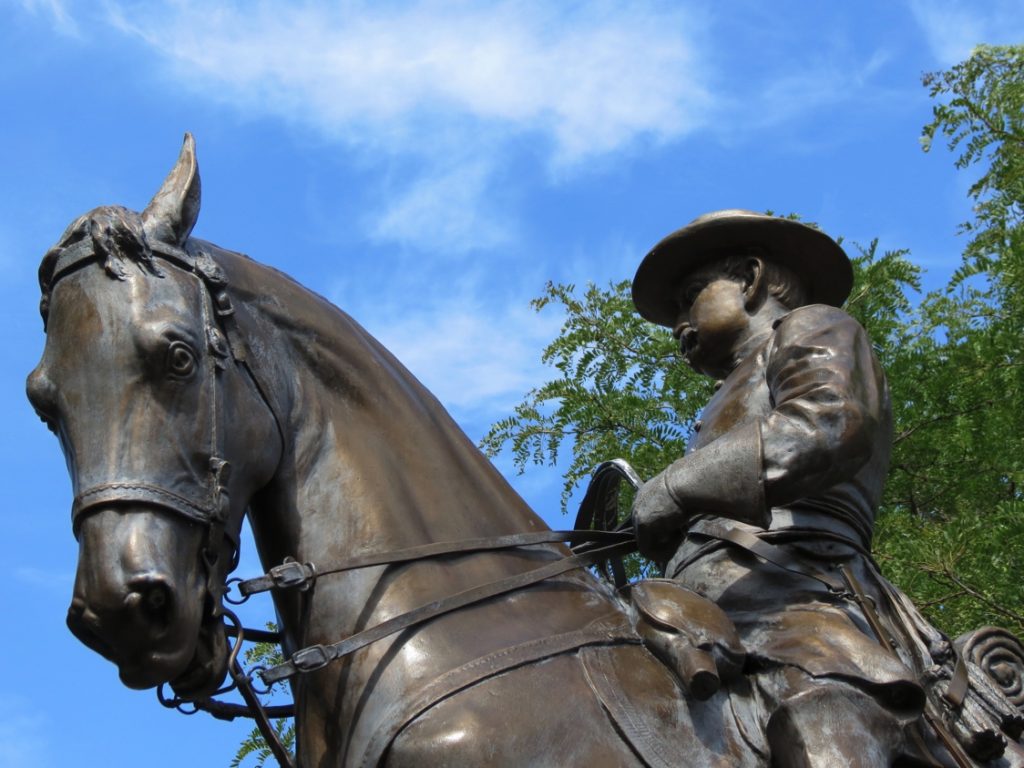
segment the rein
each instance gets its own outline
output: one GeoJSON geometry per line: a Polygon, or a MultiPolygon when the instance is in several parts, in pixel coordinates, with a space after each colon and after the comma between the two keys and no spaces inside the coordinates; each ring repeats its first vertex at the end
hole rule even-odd
{"type": "MultiPolygon", "coordinates": [[[[162,685],[156,692],[162,705],[190,715],[202,710],[220,719],[252,718],[273,755],[284,768],[294,768],[294,762],[270,720],[294,716],[294,705],[264,707],[257,694],[268,694],[273,685],[298,675],[318,670],[378,640],[479,602],[528,587],[569,571],[621,557],[636,551],[635,536],[631,528],[617,531],[585,530],[547,531],[424,545],[386,553],[349,558],[321,572],[312,564],[288,560],[260,577],[248,580],[232,579],[226,586],[237,583],[241,599],[228,601],[236,604],[244,602],[254,594],[277,589],[299,589],[307,594],[302,616],[308,615],[309,595],[318,578],[364,567],[399,564],[452,555],[477,553],[559,542],[578,542],[572,554],[526,572],[487,583],[425,604],[330,645],[312,645],[296,651],[288,661],[270,668],[255,667],[247,674],[237,660],[242,643],[248,641],[280,644],[280,634],[244,628],[233,612],[222,608],[223,613],[235,627],[235,641],[229,653],[229,671],[233,682],[216,692],[213,697],[236,689],[245,701],[243,705],[220,701],[211,697],[195,700],[164,696],[162,685]],[[254,683],[253,674],[258,674],[263,684],[258,690],[254,683]]],[[[305,634],[305,626],[299,629],[301,636],[305,634]]]]}
{"type": "MultiPolygon", "coordinates": [[[[534,532],[429,544],[383,553],[355,556],[319,570],[314,564],[288,560],[260,576],[249,580],[231,579],[225,588],[237,584],[240,599],[224,598],[235,604],[245,603],[253,594],[274,590],[295,589],[305,592],[302,616],[308,616],[310,596],[318,578],[361,568],[414,562],[438,557],[496,551],[543,544],[569,542],[573,554],[532,570],[481,585],[423,605],[331,645],[313,645],[296,651],[287,662],[270,668],[254,667],[247,675],[237,662],[238,649],[243,641],[281,643],[280,634],[244,629],[230,610],[224,612],[236,625],[235,643],[228,661],[233,683],[215,695],[237,688],[246,703],[239,705],[208,698],[200,700],[166,699],[158,689],[161,703],[190,715],[201,709],[221,719],[251,717],[280,765],[289,768],[294,765],[291,755],[283,746],[269,719],[294,716],[294,706],[265,707],[254,693],[268,693],[273,684],[321,668],[383,638],[467,606],[533,585],[553,577],[581,567],[595,566],[606,573],[605,563],[616,576],[623,571],[620,558],[637,550],[631,519],[613,529],[615,500],[621,479],[637,489],[641,479],[624,460],[604,462],[596,469],[579,510],[575,530],[534,532]],[[264,688],[256,692],[252,676],[258,673],[264,688]],[[584,527],[596,524],[596,531],[584,527]]],[[[305,636],[305,625],[298,632],[305,636]]]]}

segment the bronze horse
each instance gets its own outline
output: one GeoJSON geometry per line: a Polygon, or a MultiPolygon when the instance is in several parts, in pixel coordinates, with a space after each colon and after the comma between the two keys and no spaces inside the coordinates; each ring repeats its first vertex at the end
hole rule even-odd
{"type": "MultiPolygon", "coordinates": [[[[39,267],[47,338],[42,360],[27,380],[30,401],[61,442],[74,488],[73,529],[81,547],[68,626],[81,641],[115,663],[126,686],[145,689],[168,681],[179,696],[202,697],[225,678],[227,647],[222,605],[225,579],[235,564],[241,519],[248,513],[262,562],[268,569],[290,557],[327,566],[350,557],[444,541],[541,531],[544,525],[467,438],[432,395],[383,347],[346,314],[274,269],[190,236],[199,211],[199,179],[192,140],[188,135],[177,164],[142,215],[117,207],[100,207],[73,222],[39,267]]],[[[724,695],[692,707],[674,675],[639,642],[620,597],[579,567],[546,581],[472,604],[383,638],[342,659],[294,679],[298,760],[302,766],[403,765],[742,765],[760,762],[743,741],[724,695]]],[[[315,644],[327,645],[434,600],[554,562],[568,552],[559,544],[544,544],[361,568],[320,578],[311,592],[277,591],[274,598],[287,652],[315,644]]]]}

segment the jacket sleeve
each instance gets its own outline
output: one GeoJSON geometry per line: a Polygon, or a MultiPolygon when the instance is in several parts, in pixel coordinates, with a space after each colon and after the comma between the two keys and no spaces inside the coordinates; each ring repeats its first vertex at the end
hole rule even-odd
{"type": "Polygon", "coordinates": [[[766,501],[769,507],[784,505],[798,499],[813,496],[838,483],[851,479],[870,457],[886,400],[884,375],[875,361],[867,334],[860,325],[842,310],[815,304],[795,311],[781,320],[769,349],[766,377],[773,407],[762,425],[763,464],[766,501]]]}
{"type": "Polygon", "coordinates": [[[844,311],[821,304],[796,309],[778,324],[768,348],[765,375],[771,405],[765,418],[743,424],[669,466],[665,480],[670,495],[684,513],[707,512],[767,528],[771,508],[812,496],[853,477],[869,459],[886,403],[886,381],[873,355],[867,333],[844,311]]]}

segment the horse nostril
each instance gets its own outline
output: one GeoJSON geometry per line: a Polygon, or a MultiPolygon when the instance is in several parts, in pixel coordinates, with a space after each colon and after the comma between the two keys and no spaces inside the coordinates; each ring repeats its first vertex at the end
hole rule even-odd
{"type": "Polygon", "coordinates": [[[100,624],[98,617],[91,611],[81,599],[75,598],[67,613],[66,624],[70,630],[83,644],[110,660],[115,660],[113,649],[99,636],[100,624]]]}
{"type": "Polygon", "coordinates": [[[150,588],[145,594],[144,609],[147,613],[155,615],[164,613],[168,606],[170,601],[168,590],[166,585],[158,584],[150,588]]]}
{"type": "Polygon", "coordinates": [[[133,591],[125,597],[124,604],[127,609],[138,612],[142,617],[153,624],[164,627],[170,623],[173,609],[173,598],[169,586],[161,580],[148,579],[143,581],[132,584],[133,591]]]}

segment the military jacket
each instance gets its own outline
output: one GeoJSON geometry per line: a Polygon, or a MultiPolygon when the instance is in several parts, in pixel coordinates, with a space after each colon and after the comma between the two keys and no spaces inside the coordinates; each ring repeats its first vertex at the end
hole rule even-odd
{"type": "Polygon", "coordinates": [[[668,468],[667,485],[687,516],[688,530],[665,574],[716,602],[730,616],[753,660],[797,666],[814,676],[836,676],[905,698],[908,686],[918,689],[910,657],[901,662],[879,645],[858,605],[829,592],[819,581],[780,568],[714,536],[713,530],[724,525],[742,528],[778,545],[813,569],[832,570],[841,563],[854,571],[880,605],[888,603],[882,593],[894,589],[876,573],[868,555],[875,516],[888,466],[892,436],[891,404],[886,380],[864,329],[841,309],[811,304],[781,317],[767,338],[729,374],[702,412],[701,421],[684,457],[668,468]]]}

